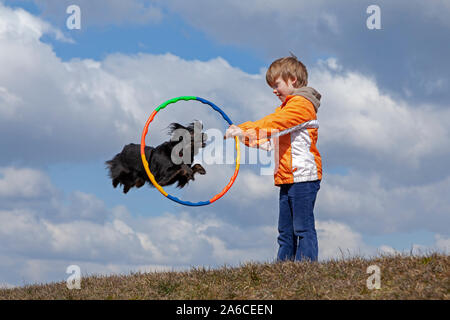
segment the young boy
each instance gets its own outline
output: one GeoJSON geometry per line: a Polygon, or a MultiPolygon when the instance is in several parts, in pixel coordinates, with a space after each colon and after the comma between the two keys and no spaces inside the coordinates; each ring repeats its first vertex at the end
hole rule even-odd
{"type": "Polygon", "coordinates": [[[225,138],[237,136],[248,146],[269,149],[264,134],[269,138],[275,138],[273,131],[277,132],[276,136],[279,140],[273,139],[277,145],[275,157],[278,161],[274,175],[275,185],[280,187],[278,228],[279,232],[278,240],[279,248],[277,256],[277,261],[294,260],[299,261],[303,260],[318,261],[318,244],[313,211],[322,176],[322,170],[321,157],[316,146],[318,135],[318,122],[316,114],[320,104],[321,95],[314,89],[307,86],[308,76],[306,67],[294,55],[289,57],[281,58],[271,64],[266,74],[266,81],[282,103],[273,113],[257,121],[243,123],[237,126],[231,125],[226,132],[225,138]]]}

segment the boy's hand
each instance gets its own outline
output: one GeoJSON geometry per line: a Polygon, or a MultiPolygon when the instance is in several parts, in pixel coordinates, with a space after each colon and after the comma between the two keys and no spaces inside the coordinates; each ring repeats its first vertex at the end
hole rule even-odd
{"type": "Polygon", "coordinates": [[[236,136],[241,137],[243,136],[243,132],[239,127],[235,125],[231,125],[227,130],[224,136],[224,140],[225,139],[236,136]]]}
{"type": "MultiPolygon", "coordinates": [[[[232,137],[237,136],[242,143],[244,143],[245,137],[245,133],[239,127],[235,125],[231,125],[227,130],[224,136],[224,140],[225,139],[232,137]]],[[[273,150],[273,147],[270,140],[266,138],[266,141],[260,143],[257,147],[264,150],[269,151],[273,150]]],[[[252,145],[250,146],[254,147],[257,145],[252,145]]]]}
{"type": "Polygon", "coordinates": [[[265,141],[264,143],[260,143],[259,148],[266,151],[270,151],[274,149],[273,148],[272,144],[270,140],[265,141]]]}

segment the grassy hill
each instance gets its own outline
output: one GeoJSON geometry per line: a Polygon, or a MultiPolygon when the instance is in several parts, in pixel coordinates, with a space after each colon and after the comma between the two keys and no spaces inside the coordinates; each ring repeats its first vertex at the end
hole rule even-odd
{"type": "Polygon", "coordinates": [[[101,276],[94,275],[81,278],[81,289],[69,290],[64,282],[28,286],[0,290],[0,299],[446,299],[450,299],[449,256],[435,253],[425,256],[382,256],[370,259],[354,258],[314,263],[303,262],[263,263],[247,263],[237,267],[224,267],[217,269],[194,268],[184,272],[168,272],[134,273],[127,275],[101,276]],[[369,290],[366,283],[371,274],[365,272],[370,265],[377,265],[380,269],[381,288],[369,290]]]}

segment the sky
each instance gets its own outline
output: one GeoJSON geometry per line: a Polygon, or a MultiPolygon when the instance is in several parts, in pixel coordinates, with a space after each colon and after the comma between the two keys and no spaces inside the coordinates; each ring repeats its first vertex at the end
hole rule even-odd
{"type": "MultiPolygon", "coordinates": [[[[139,143],[145,121],[158,104],[183,94],[204,97],[222,108],[234,123],[254,121],[272,112],[280,103],[265,82],[265,73],[271,62],[292,52],[308,67],[309,84],[323,94],[318,116],[320,125],[318,147],[323,159],[324,173],[315,209],[320,261],[355,256],[371,257],[379,254],[445,252],[450,251],[450,170],[447,163],[450,155],[450,61],[449,22],[450,6],[448,1],[343,1],[255,0],[243,1],[119,0],[0,1],[0,287],[67,280],[66,267],[78,264],[82,275],[128,273],[135,271],[185,270],[195,266],[216,267],[241,264],[249,261],[274,262],[277,250],[278,189],[267,172],[269,155],[259,150],[257,163],[250,163],[251,152],[241,144],[244,159],[234,185],[224,197],[209,206],[185,207],[169,200],[148,185],[125,194],[112,187],[104,162],[120,152],[126,143],[139,143]],[[381,29],[367,28],[368,6],[379,5],[381,29]],[[71,4],[80,7],[80,29],[69,29],[66,22],[72,14],[65,12],[71,4]]],[[[147,143],[153,146],[167,140],[167,127],[170,122],[188,123],[201,118],[204,128],[224,132],[228,126],[219,115],[203,104],[182,101],[160,112],[150,126],[147,143]]],[[[169,193],[189,201],[204,201],[221,191],[234,172],[234,163],[211,163],[212,154],[205,152],[195,160],[203,164],[208,174],[199,177],[183,190],[167,187],[169,193]]]]}

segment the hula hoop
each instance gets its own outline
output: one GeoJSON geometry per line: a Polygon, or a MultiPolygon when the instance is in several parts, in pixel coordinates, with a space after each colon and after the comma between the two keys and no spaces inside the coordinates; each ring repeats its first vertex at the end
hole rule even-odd
{"type": "Polygon", "coordinates": [[[169,100],[158,106],[152,113],[145,124],[143,132],[142,132],[140,149],[142,162],[146,172],[151,182],[161,194],[173,201],[186,206],[199,206],[208,205],[214,202],[220,198],[230,189],[236,178],[239,171],[240,155],[240,146],[238,137],[235,137],[235,145],[237,153],[236,158],[236,164],[234,173],[229,182],[222,191],[207,201],[193,202],[180,200],[176,197],[169,194],[157,183],[149,168],[148,162],[145,156],[145,140],[148,130],[149,125],[153,120],[155,116],[160,110],[165,108],[168,105],[181,100],[189,101],[187,100],[193,100],[201,102],[210,106],[216,111],[227,121],[229,125],[233,124],[229,117],[218,107],[210,101],[199,97],[191,96],[181,96],[169,100]]]}

